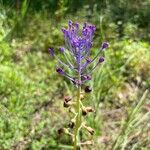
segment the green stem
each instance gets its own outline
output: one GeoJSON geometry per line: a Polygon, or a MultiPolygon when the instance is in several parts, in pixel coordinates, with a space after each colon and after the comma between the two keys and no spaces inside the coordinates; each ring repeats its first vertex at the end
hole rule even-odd
{"type": "MultiPolygon", "coordinates": [[[[81,86],[78,86],[77,98],[76,105],[76,113],[77,113],[75,126],[74,135],[74,150],[77,150],[77,146],[80,141],[79,133],[79,129],[81,125],[81,113],[80,106],[81,108],[80,101],[80,96],[81,90],[81,86]]],[[[78,80],[80,81],[80,73],[78,76],[78,80]]]]}

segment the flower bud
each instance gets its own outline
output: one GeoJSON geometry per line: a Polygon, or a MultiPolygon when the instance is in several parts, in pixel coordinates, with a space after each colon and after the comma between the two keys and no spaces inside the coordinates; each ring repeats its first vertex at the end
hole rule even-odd
{"type": "Polygon", "coordinates": [[[78,80],[78,79],[75,78],[72,80],[73,84],[74,84],[78,86],[80,86],[82,83],[83,82],[78,80]]]}
{"type": "Polygon", "coordinates": [[[59,74],[64,74],[64,71],[60,68],[56,68],[56,72],[59,74]]]}
{"type": "Polygon", "coordinates": [[[64,47],[61,47],[59,48],[60,52],[64,53],[65,50],[64,47]]]}
{"type": "Polygon", "coordinates": [[[85,116],[87,115],[87,111],[84,109],[82,109],[82,115],[85,116]]]}
{"type": "Polygon", "coordinates": [[[71,101],[72,99],[73,98],[69,96],[65,96],[64,101],[67,102],[71,101]]]}
{"type": "Polygon", "coordinates": [[[92,136],[94,133],[94,129],[90,127],[84,126],[84,127],[92,136]]]}
{"type": "Polygon", "coordinates": [[[89,93],[93,90],[92,89],[90,86],[86,86],[84,90],[86,94],[87,93],[89,93]]]}
{"type": "Polygon", "coordinates": [[[104,49],[108,48],[109,44],[106,42],[105,41],[102,45],[102,49],[104,49]]]}
{"type": "Polygon", "coordinates": [[[91,80],[93,78],[89,75],[87,75],[86,78],[87,80],[91,80]]]}
{"type": "Polygon", "coordinates": [[[74,122],[70,122],[68,125],[68,127],[72,129],[74,127],[75,123],[74,122]]]}
{"type": "Polygon", "coordinates": [[[94,112],[94,109],[91,107],[86,107],[82,109],[82,115],[84,116],[88,114],[86,113],[93,112],[94,112]]]}
{"type": "Polygon", "coordinates": [[[71,29],[73,23],[70,19],[68,22],[69,29],[70,28],[71,29]]]}
{"type": "Polygon", "coordinates": [[[73,128],[75,124],[75,119],[72,119],[68,125],[69,128],[73,128]]]}
{"type": "Polygon", "coordinates": [[[51,56],[54,56],[54,49],[53,48],[49,48],[48,50],[51,56]]]}
{"type": "Polygon", "coordinates": [[[92,79],[93,78],[89,75],[85,75],[81,76],[81,78],[82,81],[87,81],[92,79]]]}
{"type": "Polygon", "coordinates": [[[61,29],[65,36],[69,35],[68,34],[68,31],[64,28],[61,29]]]}
{"type": "Polygon", "coordinates": [[[70,135],[69,130],[66,128],[60,128],[58,131],[59,136],[60,134],[65,133],[70,135]]]}
{"type": "Polygon", "coordinates": [[[104,61],[104,57],[100,57],[99,59],[99,63],[102,63],[104,61]]]}
{"type": "Polygon", "coordinates": [[[79,23],[75,23],[76,28],[79,29],[79,23]]]}
{"type": "Polygon", "coordinates": [[[63,107],[64,106],[66,108],[67,108],[71,105],[69,103],[64,101],[63,107]]]}

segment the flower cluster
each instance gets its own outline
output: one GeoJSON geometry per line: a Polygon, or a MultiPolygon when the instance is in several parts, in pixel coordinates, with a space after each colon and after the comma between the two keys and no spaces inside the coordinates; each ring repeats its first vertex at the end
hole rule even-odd
{"type": "Polygon", "coordinates": [[[60,46],[59,51],[64,55],[65,61],[62,61],[55,53],[53,48],[49,48],[49,50],[50,54],[56,58],[60,64],[62,66],[57,67],[56,69],[57,73],[66,77],[76,85],[79,86],[85,83],[87,81],[92,79],[91,74],[95,69],[98,65],[104,61],[104,57],[101,57],[99,56],[102,51],[108,47],[108,43],[106,42],[103,43],[100,49],[95,56],[95,57],[92,58],[90,57],[91,53],[91,49],[93,45],[93,39],[96,28],[94,25],[92,25],[85,23],[84,24],[81,30],[79,23],[74,23],[71,21],[69,21],[67,29],[63,28],[62,27],[62,31],[64,35],[65,43],[65,47],[61,47],[60,46]],[[74,75],[72,76],[66,72],[67,69],[69,69],[74,72],[74,75]],[[91,64],[95,61],[96,61],[96,64],[94,65],[91,64]]]}

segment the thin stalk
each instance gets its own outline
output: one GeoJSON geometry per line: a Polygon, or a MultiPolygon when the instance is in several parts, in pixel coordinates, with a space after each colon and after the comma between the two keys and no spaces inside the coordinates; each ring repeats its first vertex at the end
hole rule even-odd
{"type": "MultiPolygon", "coordinates": [[[[77,150],[77,146],[80,141],[80,137],[79,132],[81,124],[81,112],[80,108],[81,110],[80,106],[81,108],[80,99],[81,87],[79,84],[78,88],[77,97],[76,106],[76,110],[77,114],[75,126],[74,135],[74,150],[77,150]]],[[[78,80],[80,81],[81,80],[80,77],[80,73],[78,76],[78,80]]]]}

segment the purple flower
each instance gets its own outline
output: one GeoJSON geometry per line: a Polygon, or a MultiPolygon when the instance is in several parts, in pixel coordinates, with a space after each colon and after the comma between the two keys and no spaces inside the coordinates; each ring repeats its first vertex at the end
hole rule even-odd
{"type": "Polygon", "coordinates": [[[83,81],[87,81],[92,79],[93,78],[89,75],[85,75],[81,76],[81,78],[83,81]]]}
{"type": "Polygon", "coordinates": [[[102,49],[104,49],[108,48],[109,44],[106,42],[105,41],[102,45],[102,49]]]}
{"type": "Polygon", "coordinates": [[[64,72],[62,68],[56,68],[56,72],[59,74],[64,74],[64,72]]]}
{"type": "Polygon", "coordinates": [[[65,50],[64,47],[61,47],[59,48],[60,52],[64,53],[65,50]]]}
{"type": "Polygon", "coordinates": [[[93,90],[92,89],[90,86],[86,86],[84,90],[86,94],[87,93],[89,93],[93,90]]]}
{"type": "Polygon", "coordinates": [[[54,56],[54,52],[53,48],[50,48],[48,49],[50,54],[53,56],[54,56]]]}
{"type": "Polygon", "coordinates": [[[102,46],[95,56],[96,57],[90,58],[91,53],[91,49],[93,45],[93,41],[94,33],[96,29],[97,28],[93,25],[85,23],[84,23],[82,28],[78,23],[74,23],[71,21],[69,21],[67,29],[63,28],[62,27],[63,36],[64,34],[65,45],[65,49],[64,47],[60,47],[59,50],[62,52],[65,59],[65,60],[66,61],[62,60],[56,56],[53,49],[51,48],[49,48],[49,50],[50,54],[56,58],[60,64],[61,66],[65,67],[65,70],[70,69],[74,75],[73,77],[66,73],[66,71],[64,72],[62,68],[57,68],[56,71],[60,74],[66,77],[70,80],[76,85],[81,85],[85,82],[89,80],[91,80],[91,72],[96,69],[98,65],[104,61],[104,57],[99,57],[100,53],[105,49],[108,47],[108,43],[106,42],[103,43],[102,46]],[[94,61],[96,61],[97,59],[97,62],[95,66],[94,67],[90,67],[94,61]],[[80,27],[81,29],[81,30],[79,29],[80,27]]]}
{"type": "Polygon", "coordinates": [[[100,57],[99,59],[99,63],[102,63],[104,61],[104,57],[100,57]]]}

